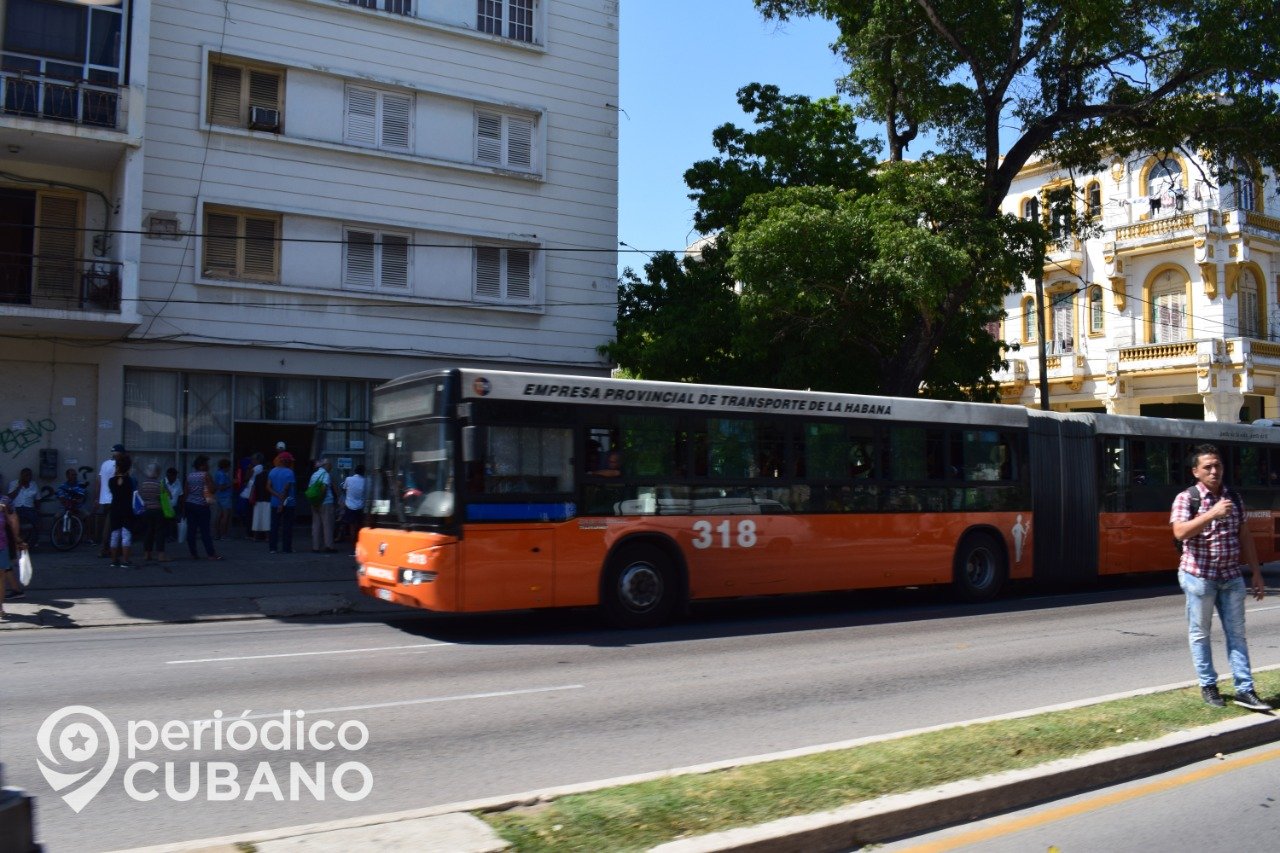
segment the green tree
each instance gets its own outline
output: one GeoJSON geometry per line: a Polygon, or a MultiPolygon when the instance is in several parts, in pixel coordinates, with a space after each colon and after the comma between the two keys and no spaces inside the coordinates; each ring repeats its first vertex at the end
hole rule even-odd
{"type": "Polygon", "coordinates": [[[1000,364],[1000,348],[983,324],[998,317],[1003,293],[1030,265],[1027,226],[1012,219],[981,217],[981,182],[972,158],[934,158],[915,164],[875,165],[876,142],[859,138],[853,107],[836,100],[781,95],[776,87],[753,84],[739,91],[739,103],[756,121],[752,131],[726,124],[712,138],[720,156],[694,164],[684,175],[696,203],[695,226],[718,235],[701,261],[659,254],[646,267],[643,280],[629,271],[622,282],[616,340],[604,352],[639,377],[915,396],[924,382],[931,396],[991,398],[990,372],[1000,364]]]}
{"type": "Polygon", "coordinates": [[[820,16],[838,24],[840,35],[834,47],[849,61],[851,72],[845,83],[859,115],[882,123],[891,142],[890,159],[903,159],[906,145],[921,131],[932,131],[950,152],[978,156],[982,177],[983,215],[995,217],[1014,177],[1032,156],[1043,156],[1073,169],[1094,170],[1113,157],[1188,147],[1211,152],[1222,177],[1239,162],[1280,163],[1280,129],[1276,85],[1280,77],[1280,17],[1272,0],[1072,0],[792,0],[755,0],[765,17],[820,16]],[[1011,144],[1002,145],[1002,132],[1017,129],[1011,144]]]}

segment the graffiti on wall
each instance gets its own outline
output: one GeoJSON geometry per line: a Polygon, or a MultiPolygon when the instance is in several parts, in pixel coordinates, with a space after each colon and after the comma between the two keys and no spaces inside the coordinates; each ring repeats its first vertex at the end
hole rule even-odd
{"type": "Polygon", "coordinates": [[[53,418],[44,418],[38,421],[27,419],[24,424],[20,421],[16,421],[8,428],[0,430],[0,453],[10,454],[11,458],[15,458],[25,450],[36,444],[47,434],[56,431],[57,426],[53,418]]]}

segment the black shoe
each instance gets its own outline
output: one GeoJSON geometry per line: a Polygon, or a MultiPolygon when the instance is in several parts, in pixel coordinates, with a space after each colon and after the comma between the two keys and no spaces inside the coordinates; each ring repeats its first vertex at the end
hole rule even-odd
{"type": "Polygon", "coordinates": [[[20,590],[18,591],[11,591],[6,593],[6,598],[9,600],[17,600],[26,597],[26,590],[20,590]]]}
{"type": "Polygon", "coordinates": [[[1269,711],[1273,710],[1271,706],[1266,703],[1258,696],[1254,690],[1241,691],[1237,690],[1233,704],[1253,710],[1265,711],[1269,711]]]}
{"type": "Polygon", "coordinates": [[[122,561],[119,565],[120,568],[138,568],[134,563],[127,561],[122,561]]]}
{"type": "Polygon", "coordinates": [[[121,568],[122,566],[121,562],[117,560],[112,560],[110,567],[113,568],[121,568]]]}
{"type": "Polygon", "coordinates": [[[1210,685],[1201,687],[1202,697],[1205,703],[1214,707],[1225,707],[1225,702],[1222,698],[1216,685],[1210,685]]]}

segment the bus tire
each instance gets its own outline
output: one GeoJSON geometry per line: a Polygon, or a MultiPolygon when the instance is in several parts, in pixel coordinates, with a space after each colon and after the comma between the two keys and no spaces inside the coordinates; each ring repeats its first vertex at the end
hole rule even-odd
{"type": "Polygon", "coordinates": [[[660,547],[646,542],[622,546],[608,562],[602,577],[601,604],[610,622],[616,627],[625,628],[652,627],[663,623],[671,617],[679,596],[677,574],[670,558],[660,547]]]}
{"type": "Polygon", "coordinates": [[[1002,545],[996,537],[987,532],[976,532],[965,536],[956,552],[955,561],[953,587],[956,596],[964,602],[986,602],[996,597],[1004,585],[1007,575],[1006,557],[1002,545]]]}

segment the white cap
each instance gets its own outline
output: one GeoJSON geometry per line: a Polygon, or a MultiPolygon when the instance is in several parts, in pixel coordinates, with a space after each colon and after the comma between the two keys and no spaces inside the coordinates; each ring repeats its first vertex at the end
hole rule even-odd
{"type": "Polygon", "coordinates": [[[282,451],[286,449],[286,445],[284,441],[278,441],[275,448],[279,451],[282,451]]]}

